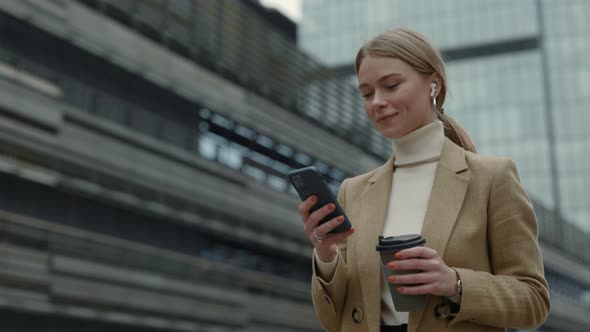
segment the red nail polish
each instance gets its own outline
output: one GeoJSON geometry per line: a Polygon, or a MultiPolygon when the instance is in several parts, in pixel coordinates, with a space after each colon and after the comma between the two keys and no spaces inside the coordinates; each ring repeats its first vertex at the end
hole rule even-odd
{"type": "Polygon", "coordinates": [[[344,221],[344,217],[343,216],[339,216],[338,218],[337,216],[337,220],[340,224],[341,223],[344,221]]]}
{"type": "Polygon", "coordinates": [[[312,196],[311,198],[311,202],[314,203],[318,202],[317,201],[317,197],[316,196],[312,196]]]}

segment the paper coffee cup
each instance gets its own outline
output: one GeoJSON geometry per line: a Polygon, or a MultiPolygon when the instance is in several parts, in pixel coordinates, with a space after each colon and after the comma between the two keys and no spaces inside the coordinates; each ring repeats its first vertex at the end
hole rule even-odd
{"type": "MultiPolygon", "coordinates": [[[[391,261],[396,260],[394,255],[399,251],[412,247],[424,245],[426,241],[421,235],[415,234],[407,235],[388,237],[379,236],[379,243],[376,250],[380,253],[383,273],[386,279],[392,275],[412,274],[422,272],[419,270],[390,270],[386,265],[391,261]]],[[[389,287],[393,302],[396,311],[405,312],[421,309],[426,304],[426,295],[405,295],[397,292],[396,288],[400,286],[388,282],[389,287]]]]}

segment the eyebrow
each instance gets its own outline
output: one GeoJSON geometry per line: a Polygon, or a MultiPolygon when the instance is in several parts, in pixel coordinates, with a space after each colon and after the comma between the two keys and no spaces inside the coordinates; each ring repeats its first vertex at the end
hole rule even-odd
{"type": "MultiPolygon", "coordinates": [[[[399,76],[403,76],[401,74],[397,73],[391,73],[386,75],[385,75],[381,77],[378,81],[379,82],[381,82],[391,77],[399,76]]],[[[363,83],[358,86],[359,90],[365,87],[369,85],[367,83],[363,83]]]]}

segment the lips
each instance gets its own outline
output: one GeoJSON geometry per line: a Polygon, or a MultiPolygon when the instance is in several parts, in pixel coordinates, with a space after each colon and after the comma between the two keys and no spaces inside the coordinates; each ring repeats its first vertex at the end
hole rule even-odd
{"type": "Polygon", "coordinates": [[[381,122],[385,120],[387,120],[397,115],[399,113],[392,113],[394,114],[390,114],[382,115],[377,118],[377,122],[381,122]]]}

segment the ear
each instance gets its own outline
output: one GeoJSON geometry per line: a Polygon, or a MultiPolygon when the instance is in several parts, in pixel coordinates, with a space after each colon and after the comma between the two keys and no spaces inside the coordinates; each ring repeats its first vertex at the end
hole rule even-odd
{"type": "Polygon", "coordinates": [[[441,91],[442,87],[442,80],[438,74],[434,73],[433,73],[430,78],[431,82],[430,86],[431,88],[431,97],[437,97],[441,91]]]}
{"type": "Polygon", "coordinates": [[[433,82],[432,84],[431,82],[431,86],[430,97],[435,97],[436,92],[438,88],[438,85],[437,84],[433,82]]]}

